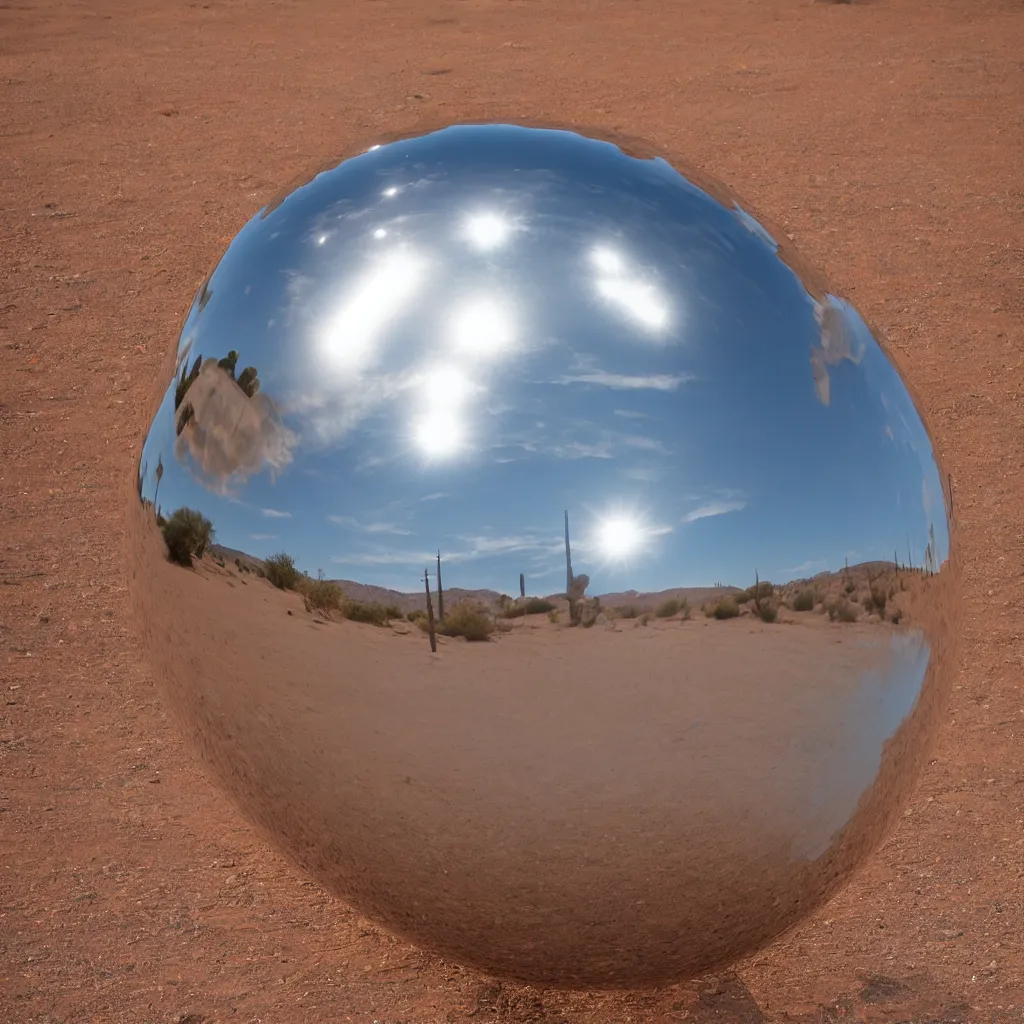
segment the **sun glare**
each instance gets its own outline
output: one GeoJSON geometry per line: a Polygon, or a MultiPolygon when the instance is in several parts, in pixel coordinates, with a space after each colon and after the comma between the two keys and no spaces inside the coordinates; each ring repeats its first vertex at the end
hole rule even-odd
{"type": "Polygon", "coordinates": [[[617,516],[601,522],[597,532],[597,544],[601,554],[610,559],[622,559],[636,553],[642,545],[645,535],[643,528],[638,520],[625,516],[617,516]]]}

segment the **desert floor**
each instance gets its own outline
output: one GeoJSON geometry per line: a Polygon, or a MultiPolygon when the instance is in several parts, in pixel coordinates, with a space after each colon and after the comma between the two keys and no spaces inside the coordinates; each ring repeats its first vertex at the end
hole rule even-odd
{"type": "Polygon", "coordinates": [[[1021,617],[1024,479],[1024,294],[1024,14],[1018,0],[679,2],[464,0],[359,2],[59,3],[41,0],[0,6],[0,516],[0,851],[0,1018],[13,1024],[277,1022],[624,1022],[1015,1021],[1024,1019],[1024,799],[1021,617]],[[170,720],[129,625],[122,550],[130,472],[160,372],[167,372],[181,319],[197,287],[233,233],[283,186],[373,135],[463,117],[573,121],[649,138],[733,187],[882,331],[927,416],[952,477],[964,562],[965,614],[955,689],[928,768],[901,825],[846,891],[786,938],[725,974],[657,993],[560,994],[498,984],[398,943],[333,901],[265,847],[199,771],[170,720]]]}

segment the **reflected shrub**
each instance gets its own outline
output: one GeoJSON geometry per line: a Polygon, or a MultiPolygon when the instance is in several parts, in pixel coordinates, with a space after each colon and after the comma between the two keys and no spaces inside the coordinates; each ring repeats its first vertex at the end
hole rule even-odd
{"type": "Polygon", "coordinates": [[[539,598],[529,598],[503,607],[502,614],[507,618],[516,618],[529,615],[550,613],[556,609],[556,605],[547,599],[539,598]]]}
{"type": "Polygon", "coordinates": [[[277,588],[283,590],[297,590],[301,576],[295,565],[293,557],[282,552],[263,560],[263,575],[277,588]]]}
{"type": "MultiPolygon", "coordinates": [[[[436,631],[448,637],[462,637],[469,641],[487,641],[495,630],[495,624],[491,615],[481,605],[471,602],[463,602],[446,612],[445,620],[436,631]]],[[[425,620],[421,627],[428,628],[425,620]]]]}
{"type": "Polygon", "coordinates": [[[401,613],[390,615],[392,610],[379,603],[354,600],[345,600],[342,605],[342,612],[345,618],[352,621],[379,626],[387,625],[391,618],[401,618],[401,613]]]}
{"type": "Polygon", "coordinates": [[[176,510],[168,519],[164,520],[161,529],[167,550],[169,560],[184,567],[191,567],[193,557],[201,558],[212,542],[214,530],[211,521],[194,509],[183,507],[176,510]]]}

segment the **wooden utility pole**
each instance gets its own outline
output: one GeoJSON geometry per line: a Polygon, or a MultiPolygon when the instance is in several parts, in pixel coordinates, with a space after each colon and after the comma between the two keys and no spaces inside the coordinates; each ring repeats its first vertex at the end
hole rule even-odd
{"type": "Polygon", "coordinates": [[[436,654],[437,646],[434,615],[429,584],[429,570],[424,569],[424,577],[426,597],[426,604],[428,624],[428,632],[432,652],[436,654]]]}
{"type": "Polygon", "coordinates": [[[566,589],[567,595],[571,595],[573,580],[569,532],[569,514],[565,509],[564,518],[565,551],[567,576],[566,579],[566,589]]]}
{"type": "Polygon", "coordinates": [[[441,571],[441,557],[439,549],[437,555],[437,579],[438,601],[438,619],[443,625],[444,619],[444,606],[443,591],[441,571]]]}

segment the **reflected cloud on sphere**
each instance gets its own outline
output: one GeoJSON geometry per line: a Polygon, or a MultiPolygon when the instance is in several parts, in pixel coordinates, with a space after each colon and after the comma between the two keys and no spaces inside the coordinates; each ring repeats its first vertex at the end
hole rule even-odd
{"type": "Polygon", "coordinates": [[[131,602],[146,653],[197,753],[260,832],[329,891],[381,925],[451,961],[538,986],[635,989],[681,982],[750,954],[829,900],[900,817],[942,710],[955,653],[960,578],[948,483],[921,415],[881,342],[850,303],[797,273],[798,263],[729,192],[647,147],[585,137],[575,131],[489,124],[456,126],[367,147],[256,213],[234,239],[192,302],[139,457],[129,513],[131,602]]]}

